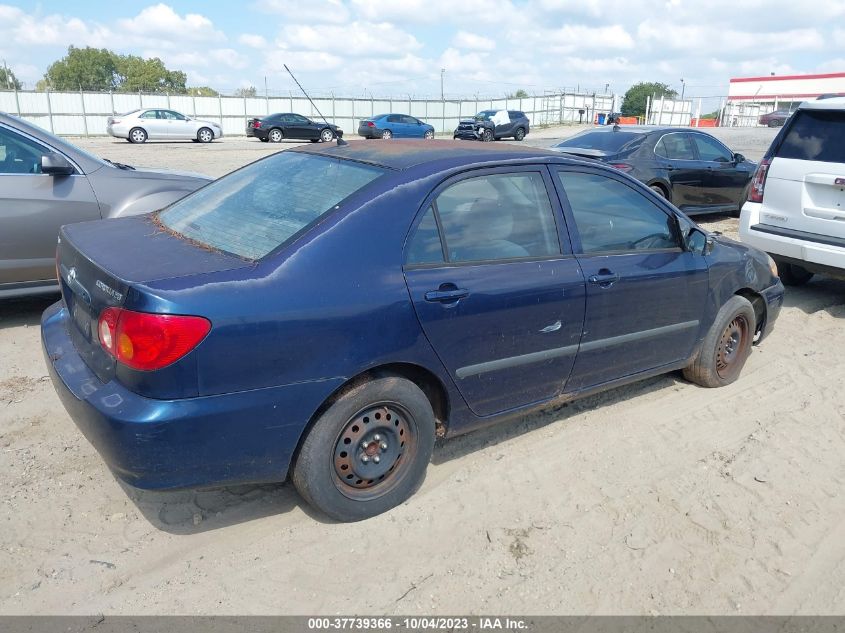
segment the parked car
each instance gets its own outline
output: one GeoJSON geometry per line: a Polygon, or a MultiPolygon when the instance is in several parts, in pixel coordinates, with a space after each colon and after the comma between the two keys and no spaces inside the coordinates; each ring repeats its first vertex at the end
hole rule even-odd
{"type": "Polygon", "coordinates": [[[434,126],[427,124],[412,116],[401,114],[382,114],[370,118],[361,120],[358,129],[358,134],[366,138],[380,138],[384,139],[401,138],[415,138],[434,139],[434,126]]]}
{"type": "Polygon", "coordinates": [[[32,124],[11,115],[0,113],[0,298],[56,292],[58,288],[55,264],[56,241],[62,224],[143,213],[161,208],[208,183],[211,179],[201,175],[143,169],[100,159],[32,124]]]}
{"type": "Polygon", "coordinates": [[[454,139],[490,141],[511,137],[518,141],[522,141],[529,132],[530,127],[528,117],[522,111],[498,110],[486,110],[480,112],[470,119],[460,121],[453,135],[454,139]]]}
{"type": "Polygon", "coordinates": [[[791,116],[792,112],[788,110],[776,110],[769,113],[759,116],[758,121],[759,125],[765,125],[769,127],[778,127],[783,126],[790,116],[791,116]]]}
{"type": "Polygon", "coordinates": [[[107,133],[113,137],[125,139],[132,143],[143,143],[149,140],[189,140],[202,143],[209,143],[224,136],[220,123],[190,117],[170,109],[139,109],[124,114],[107,117],[107,133]]]}
{"type": "Polygon", "coordinates": [[[643,126],[594,127],[555,145],[552,149],[568,154],[601,161],[636,178],[688,214],[705,213],[729,213],[738,215],[756,165],[741,154],[735,153],[713,136],[701,131],[682,128],[643,126]]]}
{"type": "Polygon", "coordinates": [[[343,130],[339,127],[323,121],[315,121],[295,113],[275,113],[262,118],[252,118],[247,120],[246,133],[247,137],[252,136],[258,138],[263,142],[271,142],[278,143],[285,139],[309,140],[314,143],[319,142],[328,142],[343,135],[343,130]]]}
{"type": "Polygon", "coordinates": [[[358,520],[383,512],[409,498],[422,480],[437,436],[454,436],[515,415],[664,372],[682,369],[689,380],[710,388],[735,382],[756,341],[770,334],[784,295],[770,257],[755,249],[701,229],[668,202],[619,170],[537,149],[448,142],[405,141],[383,144],[360,142],[304,147],[277,153],[226,176],[155,215],[64,226],[56,261],[62,275],[62,301],[44,311],[41,336],[52,379],[69,413],[119,477],[142,489],[291,480],[306,501],[338,520],[358,520]]]}
{"type": "Polygon", "coordinates": [[[802,103],[794,115],[773,141],[755,173],[741,216],[739,231],[741,240],[771,254],[777,262],[784,283],[791,285],[805,284],[816,273],[825,273],[840,277],[845,276],[845,98],[839,97],[802,103]]]}

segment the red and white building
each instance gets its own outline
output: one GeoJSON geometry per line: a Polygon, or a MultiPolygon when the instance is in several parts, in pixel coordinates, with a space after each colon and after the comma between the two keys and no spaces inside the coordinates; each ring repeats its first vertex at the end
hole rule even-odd
{"type": "Polygon", "coordinates": [[[811,100],[825,94],[845,94],[845,72],[820,74],[749,77],[734,78],[730,79],[727,99],[722,118],[723,125],[755,125],[758,116],[778,109],[792,110],[802,101],[811,100]]]}

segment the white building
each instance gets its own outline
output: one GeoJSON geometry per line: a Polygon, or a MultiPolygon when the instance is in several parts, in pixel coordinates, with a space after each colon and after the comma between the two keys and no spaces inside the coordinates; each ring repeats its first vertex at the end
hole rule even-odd
{"type": "Polygon", "coordinates": [[[728,94],[722,117],[722,125],[756,125],[758,116],[776,110],[794,110],[802,101],[811,100],[825,94],[845,94],[845,72],[824,74],[750,77],[730,78],[728,94]]]}

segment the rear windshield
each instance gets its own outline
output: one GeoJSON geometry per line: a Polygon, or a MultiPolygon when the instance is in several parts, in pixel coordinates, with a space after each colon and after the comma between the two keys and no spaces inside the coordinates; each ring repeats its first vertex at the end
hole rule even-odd
{"type": "Polygon", "coordinates": [[[159,215],[160,222],[169,229],[199,243],[249,259],[260,259],[342,201],[385,172],[382,168],[322,156],[286,151],[249,165],[212,183],[163,210],[159,215]]]}
{"type": "Polygon", "coordinates": [[[577,135],[558,144],[554,147],[566,147],[597,150],[608,152],[615,152],[620,150],[629,143],[642,137],[642,135],[628,132],[621,132],[615,131],[607,132],[590,131],[577,135]]]}
{"type": "Polygon", "coordinates": [[[845,163],[845,111],[826,111],[800,110],[794,118],[777,153],[777,157],[826,162],[845,163]]]}

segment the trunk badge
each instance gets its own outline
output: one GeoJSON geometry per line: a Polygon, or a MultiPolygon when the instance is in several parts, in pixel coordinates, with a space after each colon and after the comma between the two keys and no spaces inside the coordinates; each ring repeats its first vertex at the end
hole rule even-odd
{"type": "Polygon", "coordinates": [[[96,287],[105,294],[110,297],[114,301],[119,303],[123,298],[123,294],[117,291],[98,279],[95,283],[96,287]]]}

